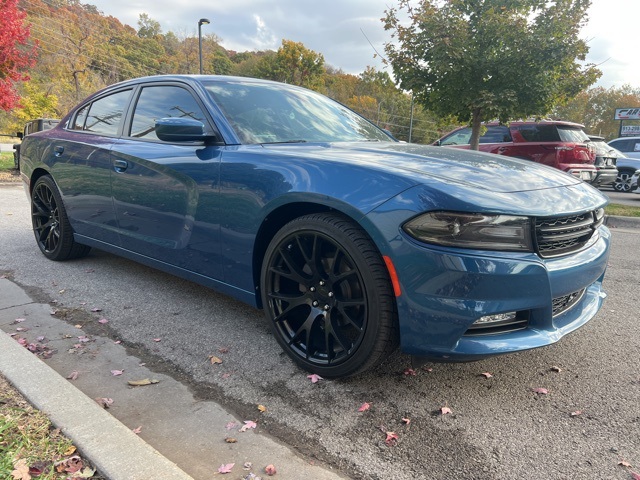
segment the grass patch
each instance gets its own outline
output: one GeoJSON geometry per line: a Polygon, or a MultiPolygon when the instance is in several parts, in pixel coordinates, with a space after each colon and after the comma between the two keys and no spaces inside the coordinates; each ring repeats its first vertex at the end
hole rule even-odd
{"type": "Polygon", "coordinates": [[[605,207],[605,214],[608,215],[620,216],[635,217],[640,217],[640,207],[631,206],[627,205],[615,204],[610,204],[605,207]]]}
{"type": "Polygon", "coordinates": [[[8,171],[13,170],[15,166],[14,163],[13,152],[0,152],[0,171],[8,171]]]}
{"type": "Polygon", "coordinates": [[[24,475],[16,476],[16,472],[30,471],[32,476],[40,480],[60,480],[70,478],[74,472],[86,474],[83,478],[101,478],[97,476],[91,477],[92,469],[86,470],[86,463],[77,454],[70,440],[61,434],[60,430],[54,428],[46,416],[31,406],[4,378],[0,377],[0,479],[31,478],[24,475]]]}

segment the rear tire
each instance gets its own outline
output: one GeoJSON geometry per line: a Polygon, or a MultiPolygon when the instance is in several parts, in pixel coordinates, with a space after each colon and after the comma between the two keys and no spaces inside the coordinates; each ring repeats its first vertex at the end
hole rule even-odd
{"type": "Polygon", "coordinates": [[[374,244],[359,226],[345,217],[334,214],[312,214],[295,219],[284,226],[273,238],[266,252],[261,275],[262,300],[265,312],[278,342],[288,355],[302,368],[327,378],[345,377],[362,372],[381,362],[398,346],[398,325],[394,293],[385,264],[374,244]]]}
{"type": "Polygon", "coordinates": [[[616,180],[613,185],[614,190],[621,192],[627,193],[631,192],[631,178],[635,172],[631,170],[619,170],[618,176],[617,176],[616,180]]]}
{"type": "Polygon", "coordinates": [[[61,196],[55,183],[50,176],[44,175],[37,180],[32,190],[31,201],[32,224],[37,244],[43,254],[48,258],[55,261],[61,261],[85,256],[90,252],[90,247],[76,243],[73,236],[73,232],[64,207],[61,196]]]}

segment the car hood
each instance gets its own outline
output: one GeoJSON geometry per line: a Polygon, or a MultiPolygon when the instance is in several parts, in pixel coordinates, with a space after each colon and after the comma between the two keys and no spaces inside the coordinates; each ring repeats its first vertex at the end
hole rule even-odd
{"type": "Polygon", "coordinates": [[[582,184],[581,180],[558,170],[531,162],[498,155],[432,146],[390,142],[384,143],[285,144],[265,145],[266,149],[285,155],[295,155],[310,160],[345,162],[354,165],[360,164],[369,168],[375,168],[401,176],[417,184],[439,182],[455,183],[500,193],[507,193],[537,190],[582,184]]]}

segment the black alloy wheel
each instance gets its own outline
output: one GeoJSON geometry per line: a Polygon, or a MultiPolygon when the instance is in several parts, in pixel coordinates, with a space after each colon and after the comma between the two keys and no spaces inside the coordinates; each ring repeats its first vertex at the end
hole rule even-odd
{"type": "Polygon", "coordinates": [[[66,214],[61,197],[53,179],[46,175],[38,179],[33,188],[31,198],[32,224],[37,243],[42,253],[51,260],[63,260],[85,256],[89,252],[90,247],[76,243],[73,237],[73,232],[66,214]]]}
{"type": "Polygon", "coordinates": [[[358,225],[341,216],[332,214],[315,214],[298,218],[283,227],[275,236],[268,248],[262,270],[262,293],[263,305],[278,341],[285,351],[303,368],[328,378],[344,377],[363,371],[380,362],[397,347],[398,339],[395,300],[386,266],[375,246],[358,225]]]}

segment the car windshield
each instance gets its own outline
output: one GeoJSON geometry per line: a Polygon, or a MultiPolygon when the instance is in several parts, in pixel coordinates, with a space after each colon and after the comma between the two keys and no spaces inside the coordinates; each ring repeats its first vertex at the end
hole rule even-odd
{"type": "Polygon", "coordinates": [[[392,141],[391,137],[371,123],[342,105],[323,96],[307,90],[283,85],[248,81],[232,82],[217,81],[204,83],[206,90],[222,111],[242,142],[248,144],[322,142],[367,141],[392,141]]]}

